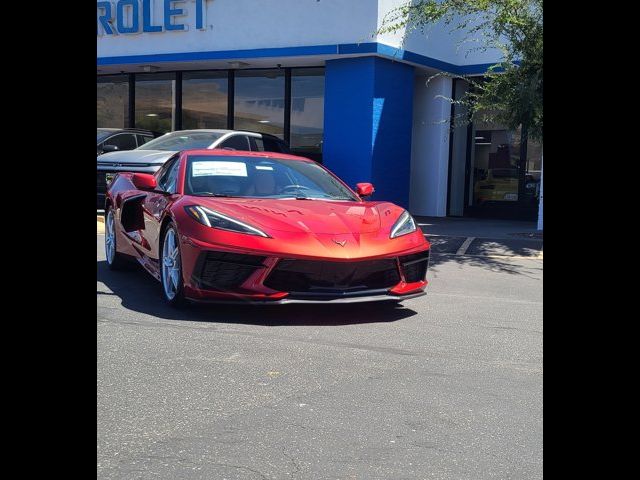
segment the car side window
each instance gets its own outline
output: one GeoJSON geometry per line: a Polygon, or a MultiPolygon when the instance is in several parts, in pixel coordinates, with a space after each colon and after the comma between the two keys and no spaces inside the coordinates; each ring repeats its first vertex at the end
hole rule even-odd
{"type": "Polygon", "coordinates": [[[179,167],[179,157],[175,157],[169,160],[163,167],[164,171],[159,173],[157,183],[160,190],[170,193],[175,193],[176,189],[176,185],[179,167]]]}
{"type": "Polygon", "coordinates": [[[276,152],[283,153],[289,153],[288,150],[283,143],[268,137],[263,137],[264,149],[266,151],[276,152]]]}
{"type": "Polygon", "coordinates": [[[142,146],[143,145],[149,141],[153,139],[153,137],[152,136],[140,135],[136,135],[137,137],[138,142],[138,146],[142,146]]]}
{"type": "Polygon", "coordinates": [[[223,142],[216,148],[227,148],[237,150],[250,151],[251,149],[249,145],[249,139],[244,135],[234,135],[223,142]]]}
{"type": "Polygon", "coordinates": [[[252,152],[253,151],[258,151],[262,152],[265,151],[264,144],[262,138],[249,137],[252,152]]]}
{"type": "Polygon", "coordinates": [[[112,145],[118,147],[119,150],[131,150],[137,148],[137,144],[136,142],[135,135],[129,134],[119,134],[105,140],[104,145],[112,145]]]}

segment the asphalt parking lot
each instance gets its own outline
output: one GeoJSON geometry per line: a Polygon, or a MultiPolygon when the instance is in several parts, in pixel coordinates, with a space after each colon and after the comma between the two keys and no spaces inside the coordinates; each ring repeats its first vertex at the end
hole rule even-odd
{"type": "Polygon", "coordinates": [[[97,234],[97,362],[98,478],[275,479],[542,479],[542,397],[543,337],[542,304],[543,263],[531,241],[522,239],[521,256],[510,247],[511,257],[493,255],[487,240],[469,242],[464,254],[457,254],[466,240],[462,237],[444,238],[439,251],[434,241],[427,296],[407,301],[397,308],[371,304],[316,306],[289,305],[269,307],[231,306],[194,306],[182,311],[164,306],[158,284],[138,267],[126,272],[109,272],[104,261],[103,235],[97,234]]]}

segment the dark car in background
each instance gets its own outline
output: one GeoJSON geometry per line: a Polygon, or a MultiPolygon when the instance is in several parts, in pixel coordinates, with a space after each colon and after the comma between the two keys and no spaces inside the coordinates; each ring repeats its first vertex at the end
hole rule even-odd
{"type": "Polygon", "coordinates": [[[97,208],[103,209],[107,187],[112,178],[119,172],[136,172],[153,174],[170,158],[176,153],[184,150],[199,149],[220,149],[261,152],[273,152],[289,154],[290,150],[284,141],[273,135],[255,132],[221,129],[194,129],[169,132],[130,151],[115,151],[99,156],[97,160],[97,208]]]}
{"type": "Polygon", "coordinates": [[[123,128],[97,128],[97,155],[99,156],[105,153],[119,151],[133,150],[153,139],[161,134],[152,132],[148,130],[131,128],[121,129],[123,128]]]}

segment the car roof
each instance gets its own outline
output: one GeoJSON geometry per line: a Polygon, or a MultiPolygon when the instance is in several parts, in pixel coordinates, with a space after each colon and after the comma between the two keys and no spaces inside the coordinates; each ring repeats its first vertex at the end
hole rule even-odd
{"type": "Polygon", "coordinates": [[[137,133],[151,134],[155,133],[149,130],[138,128],[110,128],[100,127],[96,129],[99,131],[116,133],[119,132],[126,132],[137,133]]]}
{"type": "Polygon", "coordinates": [[[316,162],[308,158],[284,153],[263,151],[260,152],[250,151],[232,150],[224,149],[193,149],[181,151],[181,154],[190,155],[215,156],[244,157],[269,158],[274,158],[292,160],[316,162]]]}
{"type": "Polygon", "coordinates": [[[244,134],[246,133],[257,134],[270,137],[280,141],[284,141],[275,135],[262,132],[253,131],[245,130],[221,129],[190,129],[188,130],[178,130],[170,132],[167,132],[167,134],[174,133],[200,133],[204,132],[211,133],[221,133],[219,134],[234,133],[244,134]]]}

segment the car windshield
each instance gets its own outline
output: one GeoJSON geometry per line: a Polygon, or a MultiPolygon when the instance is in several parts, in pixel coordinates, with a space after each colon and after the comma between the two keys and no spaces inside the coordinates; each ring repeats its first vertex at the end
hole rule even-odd
{"type": "Polygon", "coordinates": [[[99,143],[112,133],[113,135],[114,131],[113,130],[109,130],[97,129],[97,142],[99,143]]]}
{"type": "Polygon", "coordinates": [[[235,156],[200,156],[194,155],[188,157],[184,191],[190,195],[257,198],[282,198],[340,200],[358,201],[357,197],[336,178],[319,165],[311,161],[293,160],[274,158],[235,156]]]}
{"type": "Polygon", "coordinates": [[[209,132],[172,132],[150,141],[143,145],[137,148],[137,150],[151,150],[178,151],[192,149],[205,149],[221,137],[223,133],[209,132]]]}

